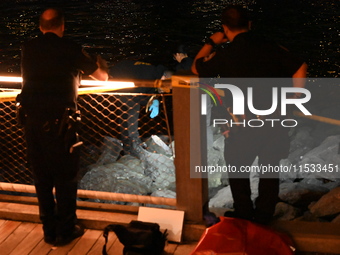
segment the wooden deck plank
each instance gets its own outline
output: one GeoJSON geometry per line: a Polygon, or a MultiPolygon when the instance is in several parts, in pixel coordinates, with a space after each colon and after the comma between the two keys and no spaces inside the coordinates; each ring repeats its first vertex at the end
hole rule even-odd
{"type": "Polygon", "coordinates": [[[33,224],[35,225],[31,232],[20,242],[10,254],[11,255],[18,255],[18,254],[22,255],[26,255],[30,253],[39,243],[41,240],[42,242],[43,236],[42,225],[40,224],[33,224]]]}
{"type": "Polygon", "coordinates": [[[177,248],[178,244],[172,243],[167,243],[164,249],[163,255],[170,255],[174,254],[174,253],[177,248]]]}
{"type": "Polygon", "coordinates": [[[7,221],[6,220],[0,219],[0,228],[2,225],[3,224],[7,221]]]}
{"type": "MultiPolygon", "coordinates": [[[[104,243],[104,239],[101,235],[102,231],[99,230],[93,232],[94,234],[89,233],[84,235],[84,237],[89,236],[93,245],[92,245],[88,252],[76,243],[84,241],[80,240],[76,240],[71,244],[66,247],[60,247],[55,250],[52,250],[52,246],[43,241],[43,233],[41,224],[34,223],[34,227],[23,239],[21,232],[23,231],[25,224],[21,226],[22,222],[4,220],[0,220],[0,236],[1,240],[0,244],[2,248],[8,245],[13,247],[13,238],[18,236],[17,242],[17,246],[8,254],[12,255],[39,255],[62,254],[67,254],[71,250],[73,254],[82,255],[94,255],[101,254],[102,248],[104,243]]],[[[196,242],[183,244],[169,243],[165,248],[163,255],[185,255],[190,254],[195,247],[196,242]]],[[[110,232],[108,244],[108,255],[114,255],[121,254],[123,247],[113,232],[110,232]]],[[[6,249],[4,254],[3,249],[0,249],[0,255],[7,254],[6,249]]],[[[317,252],[320,254],[330,254],[330,252],[317,252]]],[[[315,246],[314,243],[310,243],[311,249],[315,246]]],[[[332,254],[338,254],[339,248],[336,252],[332,252],[332,254]]],[[[312,230],[306,229],[304,231],[313,232],[312,230]]],[[[336,229],[337,225],[331,225],[336,229]]],[[[313,250],[313,253],[307,253],[317,255],[313,250]]],[[[308,255],[305,253],[297,252],[299,253],[308,255]]],[[[86,231],[93,231],[88,229],[86,231]]],[[[303,232],[301,229],[299,233],[303,232]]]]}
{"type": "MultiPolygon", "coordinates": [[[[49,253],[52,249],[52,245],[45,243],[43,239],[34,247],[34,249],[28,254],[31,255],[45,255],[49,254],[49,253]]],[[[43,235],[41,229],[41,236],[43,235]]]]}
{"type": "Polygon", "coordinates": [[[178,246],[177,247],[174,253],[172,254],[177,255],[188,255],[193,251],[197,244],[195,243],[190,243],[188,244],[182,244],[178,246]]]}
{"type": "MultiPolygon", "coordinates": [[[[37,223],[23,223],[15,221],[0,220],[0,237],[3,241],[0,244],[0,254],[19,255],[86,255],[96,255],[101,254],[105,239],[102,236],[102,230],[95,230],[87,229],[82,237],[75,240],[66,246],[60,247],[52,247],[52,245],[45,243],[43,239],[43,234],[42,225],[37,223]]],[[[185,244],[185,245],[174,243],[168,243],[165,247],[163,255],[185,255],[190,253],[194,248],[196,244],[185,244]]],[[[107,247],[108,254],[113,255],[122,254],[123,246],[119,241],[114,232],[110,232],[107,247]]]]}
{"type": "Polygon", "coordinates": [[[32,231],[35,226],[35,224],[31,223],[23,222],[25,223],[22,223],[10,234],[6,240],[6,242],[4,242],[1,244],[0,245],[0,250],[2,255],[7,255],[9,254],[15,249],[17,245],[21,243],[24,238],[32,231]]]}
{"type": "Polygon", "coordinates": [[[86,254],[89,252],[96,242],[101,236],[101,231],[88,229],[81,238],[76,244],[70,251],[68,254],[69,255],[73,255],[86,254]]]}
{"type": "MultiPolygon", "coordinates": [[[[68,254],[69,251],[80,241],[81,237],[74,239],[72,242],[64,246],[58,247],[52,247],[52,251],[49,253],[47,254],[52,255],[64,255],[68,254]]],[[[79,255],[81,254],[80,252],[79,255]]],[[[87,231],[86,229],[85,231],[87,231]]]]}
{"type": "Polygon", "coordinates": [[[123,250],[124,246],[123,245],[118,239],[117,237],[113,244],[110,248],[107,248],[108,254],[109,255],[114,255],[123,254],[123,250]]]}
{"type": "MultiPolygon", "coordinates": [[[[97,255],[102,253],[103,246],[105,242],[105,240],[103,236],[102,237],[102,232],[101,230],[101,235],[96,242],[89,252],[88,251],[87,255],[97,255]]],[[[112,246],[114,242],[118,241],[116,236],[115,233],[111,232],[109,234],[107,246],[107,250],[109,250],[112,246]]]]}
{"type": "Polygon", "coordinates": [[[0,243],[2,243],[21,223],[22,222],[14,221],[6,221],[0,228],[0,243]]]}

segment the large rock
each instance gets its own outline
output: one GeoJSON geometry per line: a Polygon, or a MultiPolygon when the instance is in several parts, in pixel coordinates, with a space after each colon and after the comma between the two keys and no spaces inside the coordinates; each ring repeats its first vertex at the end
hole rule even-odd
{"type": "Polygon", "coordinates": [[[152,196],[159,197],[172,198],[176,198],[176,193],[174,191],[168,190],[158,190],[154,191],[151,195],[152,196]]]}
{"type": "MultiPolygon", "coordinates": [[[[209,207],[215,207],[219,208],[224,207],[229,208],[233,208],[233,200],[231,191],[230,186],[226,186],[218,191],[217,194],[212,197],[209,202],[209,207]]],[[[251,172],[250,177],[250,183],[252,195],[251,193],[251,198],[254,202],[258,194],[258,187],[259,179],[257,174],[251,172]]]]}
{"type": "Polygon", "coordinates": [[[332,223],[340,224],[340,214],[332,220],[332,223]]]}
{"type": "MultiPolygon", "coordinates": [[[[280,181],[283,182],[294,182],[294,180],[298,178],[298,175],[296,171],[280,171],[280,181]]],[[[291,169],[292,165],[293,165],[291,161],[287,158],[288,159],[282,159],[280,162],[281,167],[282,165],[282,169],[291,169]]]]}
{"type": "Polygon", "coordinates": [[[288,203],[279,202],[276,206],[274,215],[275,219],[280,220],[292,220],[296,218],[301,214],[301,210],[292,206],[293,205],[286,204],[288,203]]]}
{"type": "Polygon", "coordinates": [[[317,217],[320,217],[334,215],[340,213],[340,187],[337,187],[326,194],[320,198],[317,202],[310,206],[310,212],[317,217]]]}
{"type": "Polygon", "coordinates": [[[111,191],[112,187],[113,186],[115,182],[115,178],[108,178],[110,175],[110,173],[107,165],[91,165],[93,166],[89,166],[89,170],[79,182],[79,188],[82,189],[88,190],[105,191],[111,191]]]}
{"type": "Polygon", "coordinates": [[[293,182],[295,183],[282,183],[280,186],[280,190],[279,195],[280,199],[292,205],[299,207],[303,207],[307,208],[310,203],[318,200],[325,194],[329,191],[328,189],[323,187],[314,185],[310,185],[303,183],[293,182]]]}
{"type": "Polygon", "coordinates": [[[212,198],[210,199],[209,203],[209,207],[213,207],[222,208],[222,207],[229,208],[233,208],[233,201],[230,185],[219,190],[216,195],[212,198]]]}
{"type": "Polygon", "coordinates": [[[306,178],[302,180],[301,179],[300,183],[304,183],[309,185],[320,186],[320,187],[328,189],[329,191],[335,188],[340,186],[340,179],[334,180],[336,181],[332,181],[325,179],[320,179],[310,178],[306,178]]]}
{"type": "Polygon", "coordinates": [[[145,195],[151,193],[152,179],[140,173],[136,172],[124,165],[116,162],[116,163],[98,166],[99,165],[94,166],[90,171],[86,173],[79,183],[79,188],[89,190],[103,191],[117,193],[136,194],[141,195],[145,195]]]}
{"type": "Polygon", "coordinates": [[[340,135],[327,137],[318,147],[313,149],[304,155],[302,159],[298,164],[302,169],[299,168],[298,175],[299,178],[321,178],[330,180],[335,181],[339,178],[340,168],[340,155],[338,154],[340,141],[340,135]]]}
{"type": "Polygon", "coordinates": [[[135,157],[131,155],[124,155],[124,156],[120,158],[117,162],[122,164],[130,168],[131,169],[133,169],[133,171],[139,173],[144,174],[145,170],[143,165],[141,161],[135,157]]]}
{"type": "Polygon", "coordinates": [[[154,153],[165,155],[169,157],[173,156],[173,152],[171,148],[167,144],[169,141],[169,137],[165,136],[160,136],[160,137],[156,135],[152,135],[150,138],[145,141],[145,142],[147,146],[147,151],[154,153]]]}
{"type": "Polygon", "coordinates": [[[314,141],[310,134],[312,128],[308,127],[301,127],[303,128],[296,129],[295,128],[296,132],[291,138],[290,148],[290,152],[288,158],[288,159],[292,164],[296,164],[300,160],[303,155],[314,147],[314,141]]]}
{"type": "MultiPolygon", "coordinates": [[[[207,155],[207,165],[210,166],[225,166],[226,164],[224,158],[224,136],[220,135],[213,143],[212,147],[208,148],[207,155]]],[[[228,178],[226,177],[228,176],[221,172],[214,172],[216,173],[212,173],[208,174],[208,186],[211,188],[220,186],[222,183],[222,178],[228,178]]],[[[224,181],[224,185],[228,182],[224,181]]]]}
{"type": "Polygon", "coordinates": [[[144,149],[136,143],[133,143],[133,150],[135,155],[141,160],[145,170],[145,175],[149,176],[153,180],[153,184],[156,189],[167,189],[172,186],[173,186],[176,181],[174,161],[172,159],[164,155],[150,152],[144,149]]]}
{"type": "MultiPolygon", "coordinates": [[[[320,185],[329,188],[334,188],[339,179],[340,165],[340,157],[338,153],[340,140],[340,136],[331,136],[325,139],[319,146],[312,149],[313,144],[312,142],[313,138],[307,136],[310,132],[310,128],[303,128],[298,131],[291,143],[291,151],[289,157],[281,161],[280,164],[288,168],[291,167],[291,172],[280,172],[280,178],[282,182],[293,181],[296,179],[311,179],[318,180],[315,182],[323,182],[323,179],[333,182],[326,185],[320,185]]],[[[313,181],[303,181],[305,182],[316,183],[313,181]]]]}
{"type": "Polygon", "coordinates": [[[320,218],[319,218],[314,215],[309,211],[305,211],[302,216],[295,219],[293,219],[297,221],[312,222],[330,222],[324,219],[320,218]]]}
{"type": "Polygon", "coordinates": [[[101,150],[102,152],[99,158],[96,163],[97,165],[101,165],[108,164],[115,162],[118,158],[122,149],[123,149],[121,142],[117,139],[112,137],[106,136],[103,139],[103,145],[101,146],[101,150]]]}

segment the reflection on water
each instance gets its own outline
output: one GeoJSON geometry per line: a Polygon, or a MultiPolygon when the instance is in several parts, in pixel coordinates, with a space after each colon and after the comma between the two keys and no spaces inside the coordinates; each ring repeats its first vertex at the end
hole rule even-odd
{"type": "Polygon", "coordinates": [[[275,1],[263,0],[223,1],[195,0],[191,1],[169,0],[114,0],[51,0],[47,1],[29,0],[1,0],[0,7],[0,73],[9,72],[20,73],[20,44],[24,41],[39,34],[37,27],[38,16],[42,10],[49,6],[58,6],[64,9],[66,16],[66,36],[70,37],[87,47],[90,53],[100,54],[112,64],[121,59],[132,56],[148,57],[156,62],[161,62],[169,67],[173,66],[171,55],[173,46],[178,42],[185,42],[191,46],[191,54],[195,55],[205,37],[220,29],[220,12],[227,3],[239,3],[243,4],[253,11],[253,29],[261,30],[267,35],[294,51],[298,52],[308,61],[310,76],[315,77],[339,77],[339,65],[337,61],[339,57],[339,15],[340,5],[338,0],[291,0],[275,1]]]}

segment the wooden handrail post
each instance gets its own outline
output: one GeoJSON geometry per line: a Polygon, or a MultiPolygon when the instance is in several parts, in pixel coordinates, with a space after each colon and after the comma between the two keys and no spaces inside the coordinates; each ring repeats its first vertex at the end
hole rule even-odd
{"type": "Polygon", "coordinates": [[[207,150],[206,139],[201,139],[201,137],[205,137],[206,131],[205,119],[200,114],[201,109],[200,102],[200,90],[190,88],[190,86],[177,86],[180,79],[173,79],[173,108],[175,147],[176,186],[177,200],[177,209],[185,211],[185,220],[193,222],[202,222],[204,212],[207,208],[208,204],[208,183],[206,178],[192,178],[190,172],[194,170],[194,166],[199,166],[206,165],[207,150]]]}

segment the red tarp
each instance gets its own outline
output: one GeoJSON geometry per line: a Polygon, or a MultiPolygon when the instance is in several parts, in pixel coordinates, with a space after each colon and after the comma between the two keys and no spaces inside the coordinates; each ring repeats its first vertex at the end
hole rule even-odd
{"type": "Polygon", "coordinates": [[[220,217],[220,222],[206,229],[198,244],[194,250],[190,255],[293,255],[295,249],[292,242],[289,237],[283,234],[275,232],[275,231],[267,227],[256,224],[246,220],[226,217],[220,217]]]}

